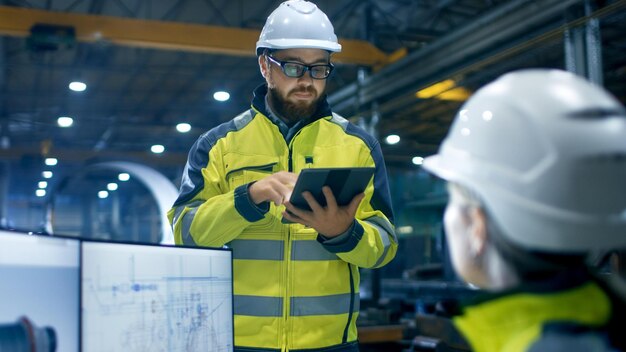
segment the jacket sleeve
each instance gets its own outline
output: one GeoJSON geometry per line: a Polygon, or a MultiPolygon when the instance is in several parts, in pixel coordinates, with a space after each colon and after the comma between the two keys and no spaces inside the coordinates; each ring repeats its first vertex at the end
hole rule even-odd
{"type": "Polygon", "coordinates": [[[371,150],[371,156],[367,166],[375,166],[375,172],[373,180],[366,189],[364,198],[357,211],[352,229],[349,233],[342,235],[340,239],[326,239],[319,234],[318,240],[327,250],[335,254],[343,260],[364,268],[376,268],[384,266],[394,258],[397,251],[398,244],[393,223],[393,214],[387,176],[381,149],[379,144],[375,143],[371,150]]]}
{"type": "Polygon", "coordinates": [[[175,243],[192,246],[203,246],[220,247],[237,237],[247,226],[256,221],[263,219],[268,210],[251,203],[248,193],[249,184],[243,185],[233,190],[229,190],[225,179],[224,170],[221,154],[210,132],[201,136],[190,150],[182,177],[179,196],[173,206],[168,212],[168,218],[173,230],[175,243]]]}

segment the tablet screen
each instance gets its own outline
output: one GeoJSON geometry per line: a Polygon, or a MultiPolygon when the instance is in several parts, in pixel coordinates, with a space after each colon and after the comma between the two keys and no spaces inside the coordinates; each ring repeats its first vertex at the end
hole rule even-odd
{"type": "Polygon", "coordinates": [[[303,169],[300,173],[289,202],[300,209],[311,210],[306,201],[302,196],[302,192],[306,191],[310,191],[320,205],[325,206],[326,200],[322,190],[322,186],[329,186],[333,192],[338,204],[342,206],[349,204],[352,199],[358,194],[364,192],[376,169],[372,167],[361,167],[357,168],[319,168],[303,169]]]}

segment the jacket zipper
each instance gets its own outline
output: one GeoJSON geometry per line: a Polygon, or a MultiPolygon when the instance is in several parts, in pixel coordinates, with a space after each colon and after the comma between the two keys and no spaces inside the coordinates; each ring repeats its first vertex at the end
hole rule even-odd
{"type": "MultiPolygon", "coordinates": [[[[284,280],[285,284],[283,298],[284,296],[283,307],[284,322],[283,333],[283,345],[281,349],[282,352],[288,351],[289,321],[290,308],[289,291],[289,273],[291,246],[291,226],[287,226],[287,236],[285,254],[285,261],[284,280]]],[[[292,143],[287,145],[288,151],[288,171],[293,173],[292,147],[292,143]]],[[[293,137],[291,141],[293,142],[293,137]]]]}

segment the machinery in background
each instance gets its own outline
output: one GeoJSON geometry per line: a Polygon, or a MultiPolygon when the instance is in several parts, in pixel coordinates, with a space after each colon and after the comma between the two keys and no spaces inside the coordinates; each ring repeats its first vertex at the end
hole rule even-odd
{"type": "Polygon", "coordinates": [[[25,352],[55,352],[57,346],[56,333],[52,327],[38,327],[23,315],[16,323],[0,324],[0,351],[25,352]]]}
{"type": "MultiPolygon", "coordinates": [[[[404,265],[387,268],[387,274],[375,271],[362,273],[362,298],[358,323],[361,352],[376,352],[381,351],[394,352],[433,351],[470,351],[469,347],[453,326],[451,317],[460,303],[479,294],[481,292],[458,280],[450,262],[442,226],[439,226],[441,233],[429,242],[419,242],[419,237],[400,238],[401,244],[408,248],[416,248],[429,247],[432,252],[425,258],[411,258],[399,256],[395,259],[404,265]],[[394,273],[403,273],[393,278],[388,276],[390,269],[394,273]]],[[[416,256],[422,251],[407,251],[405,255],[416,256]]],[[[433,211],[442,213],[444,208],[438,207],[433,211]]]]}
{"type": "MultiPolygon", "coordinates": [[[[469,346],[455,328],[450,317],[457,309],[458,303],[476,296],[481,292],[461,282],[447,281],[420,281],[412,279],[383,279],[381,283],[381,298],[376,303],[372,300],[364,300],[361,305],[358,323],[359,327],[359,338],[362,352],[386,351],[393,352],[433,351],[442,352],[470,351],[469,346]]],[[[431,272],[433,268],[429,267],[427,271],[431,272]]]]}

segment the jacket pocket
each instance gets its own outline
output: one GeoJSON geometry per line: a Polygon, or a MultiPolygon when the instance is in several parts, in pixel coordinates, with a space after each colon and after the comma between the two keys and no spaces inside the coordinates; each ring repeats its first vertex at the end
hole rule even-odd
{"type": "Polygon", "coordinates": [[[235,153],[227,153],[224,157],[225,178],[229,186],[229,190],[233,190],[239,186],[258,180],[273,173],[275,167],[278,163],[278,157],[263,155],[250,155],[235,153]]]}
{"type": "MultiPolygon", "coordinates": [[[[225,166],[225,178],[231,191],[239,186],[260,180],[274,173],[278,164],[279,158],[275,156],[259,155],[253,155],[234,153],[229,153],[224,156],[225,166]]],[[[251,224],[246,228],[245,232],[250,233],[268,233],[272,232],[274,227],[280,225],[280,219],[276,219],[277,210],[274,204],[270,204],[270,209],[264,218],[251,224]]]]}

